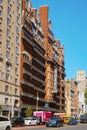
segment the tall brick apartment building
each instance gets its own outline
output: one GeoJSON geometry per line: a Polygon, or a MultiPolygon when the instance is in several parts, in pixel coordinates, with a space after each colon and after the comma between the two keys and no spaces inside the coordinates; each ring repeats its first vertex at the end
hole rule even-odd
{"type": "Polygon", "coordinates": [[[39,8],[39,10],[34,9],[36,8],[32,8],[31,2],[28,0],[23,0],[22,5],[22,23],[21,42],[21,75],[20,73],[21,81],[21,91],[20,95],[21,101],[21,110],[25,110],[27,106],[31,106],[33,110],[48,110],[54,112],[64,112],[65,110],[65,91],[64,80],[65,76],[64,61],[64,49],[59,40],[54,40],[54,35],[52,31],[52,27],[51,20],[49,20],[49,10],[48,6],[43,6],[39,8]]]}

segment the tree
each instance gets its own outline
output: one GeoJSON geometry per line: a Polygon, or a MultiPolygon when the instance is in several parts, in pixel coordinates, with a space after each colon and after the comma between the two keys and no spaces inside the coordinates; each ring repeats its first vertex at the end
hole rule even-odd
{"type": "Polygon", "coordinates": [[[87,106],[87,87],[85,90],[85,95],[84,93],[85,98],[85,102],[87,106]]]}
{"type": "Polygon", "coordinates": [[[2,111],[2,106],[0,104],[0,115],[2,111]]]}
{"type": "Polygon", "coordinates": [[[25,111],[26,117],[28,117],[32,116],[33,112],[32,108],[30,107],[32,106],[28,106],[26,110],[25,111]]]}

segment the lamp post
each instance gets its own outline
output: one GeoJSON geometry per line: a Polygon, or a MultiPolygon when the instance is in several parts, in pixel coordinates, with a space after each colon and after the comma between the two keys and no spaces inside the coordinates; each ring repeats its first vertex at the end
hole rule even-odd
{"type": "Polygon", "coordinates": [[[39,99],[38,92],[37,90],[36,101],[36,111],[38,111],[38,101],[39,99]]]}
{"type": "Polygon", "coordinates": [[[12,112],[11,117],[14,117],[14,96],[12,94],[12,110],[11,114],[12,112]]]}

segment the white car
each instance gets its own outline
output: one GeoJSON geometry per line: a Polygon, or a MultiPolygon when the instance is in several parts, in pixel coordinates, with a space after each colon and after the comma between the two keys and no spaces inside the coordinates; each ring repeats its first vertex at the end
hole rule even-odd
{"type": "Polygon", "coordinates": [[[11,130],[12,127],[10,119],[8,117],[0,115],[0,130],[11,130]]]}
{"type": "Polygon", "coordinates": [[[36,117],[27,117],[24,119],[25,125],[37,125],[38,123],[38,121],[36,117]]]}

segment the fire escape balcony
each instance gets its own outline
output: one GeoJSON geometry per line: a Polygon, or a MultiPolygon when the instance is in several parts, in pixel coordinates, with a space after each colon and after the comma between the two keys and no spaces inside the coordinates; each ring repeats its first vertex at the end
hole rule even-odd
{"type": "Polygon", "coordinates": [[[31,83],[27,81],[23,80],[21,80],[21,84],[24,85],[25,85],[29,87],[34,88],[34,85],[31,83]]]}
{"type": "Polygon", "coordinates": [[[41,40],[43,39],[38,38],[38,35],[32,34],[36,36],[33,36],[34,42],[35,40],[37,44],[38,43],[43,49],[45,49],[45,45],[43,41],[41,40]]]}
{"type": "Polygon", "coordinates": [[[23,59],[23,63],[28,64],[26,65],[32,66],[32,62],[29,61],[25,59],[23,59]]]}
{"type": "Polygon", "coordinates": [[[33,69],[39,73],[43,76],[45,77],[45,73],[40,70],[34,66],[32,66],[32,70],[33,69]]]}
{"type": "Polygon", "coordinates": [[[23,70],[23,74],[25,74],[29,76],[33,76],[32,75],[28,70],[27,72],[24,68],[23,70]]]}
{"type": "Polygon", "coordinates": [[[38,82],[44,84],[44,81],[41,79],[33,75],[32,74],[32,78],[38,82]]]}
{"type": "MultiPolygon", "coordinates": [[[[24,92],[23,93],[22,91],[21,96],[23,96],[34,99],[35,100],[37,100],[37,97],[32,94],[24,92]]],[[[46,100],[40,97],[39,98],[38,100],[43,102],[47,101],[46,100]]]]}
{"type": "Polygon", "coordinates": [[[33,61],[34,60],[39,64],[45,68],[46,68],[44,63],[40,62],[41,61],[33,57],[33,61]]]}
{"type": "Polygon", "coordinates": [[[24,33],[26,34],[22,35],[22,40],[26,42],[23,43],[31,45],[33,48],[33,45],[31,41],[28,36],[28,34],[24,33]]]}
{"type": "Polygon", "coordinates": [[[34,98],[34,95],[33,95],[29,93],[23,92],[22,91],[21,96],[25,96],[31,98],[35,99],[34,98]]]}
{"type": "Polygon", "coordinates": [[[34,90],[40,92],[45,93],[45,90],[43,89],[39,89],[41,88],[34,87],[34,90]]]}
{"type": "Polygon", "coordinates": [[[45,56],[39,52],[35,47],[34,50],[40,57],[41,55],[41,59],[42,57],[45,61],[46,60],[45,56]]]}
{"type": "Polygon", "coordinates": [[[26,17],[28,16],[24,16],[24,19],[27,24],[32,27],[32,23],[29,19],[29,18],[26,17]]]}
{"type": "Polygon", "coordinates": [[[32,38],[32,32],[30,30],[26,30],[28,29],[24,26],[22,26],[22,29],[25,35],[26,34],[31,40],[32,38]]]}

